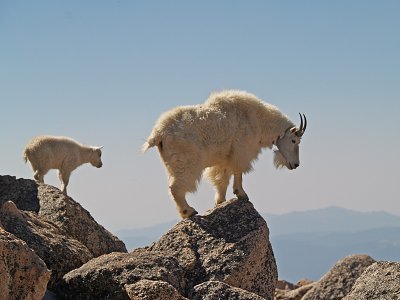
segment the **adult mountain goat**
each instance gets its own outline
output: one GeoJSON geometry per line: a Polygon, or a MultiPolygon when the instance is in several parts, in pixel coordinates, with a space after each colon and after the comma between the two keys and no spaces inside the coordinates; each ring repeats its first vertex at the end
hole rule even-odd
{"type": "Polygon", "coordinates": [[[299,167],[299,144],[306,127],[306,119],[304,115],[304,125],[302,115],[299,129],[283,114],[275,106],[263,102],[253,95],[243,91],[230,90],[217,93],[212,93],[206,102],[200,105],[178,107],[162,114],[143,147],[143,152],[152,147],[157,146],[168,173],[170,194],[176,202],[177,210],[184,219],[197,213],[195,209],[189,206],[185,198],[186,193],[195,191],[204,169],[208,177],[216,189],[215,201],[217,205],[225,200],[227,187],[231,176],[234,175],[233,188],[234,194],[240,199],[249,199],[242,186],[242,174],[251,171],[253,162],[260,153],[262,148],[276,146],[274,161],[277,168],[284,166],[291,170],[299,167]]]}
{"type": "Polygon", "coordinates": [[[98,168],[102,167],[101,154],[101,147],[85,146],[68,137],[52,136],[38,136],[31,139],[24,149],[23,156],[25,162],[30,161],[34,173],[34,177],[36,181],[44,183],[44,177],[50,169],[58,169],[58,173],[61,184],[61,189],[64,194],[67,195],[67,187],[71,173],[74,170],[79,166],[85,163],[89,163],[98,168]]]}

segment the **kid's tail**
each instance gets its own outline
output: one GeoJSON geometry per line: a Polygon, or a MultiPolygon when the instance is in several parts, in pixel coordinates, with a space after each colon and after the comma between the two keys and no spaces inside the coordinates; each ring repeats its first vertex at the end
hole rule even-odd
{"type": "Polygon", "coordinates": [[[154,147],[150,145],[148,141],[146,141],[142,146],[141,150],[143,154],[145,152],[149,149],[149,148],[154,147]]]}
{"type": "Polygon", "coordinates": [[[141,149],[143,153],[147,151],[148,149],[158,145],[161,143],[161,139],[156,137],[150,136],[146,142],[142,145],[142,149],[141,149]]]}
{"type": "Polygon", "coordinates": [[[28,152],[27,154],[28,150],[26,148],[23,153],[23,159],[25,163],[27,163],[28,157],[28,152]]]}

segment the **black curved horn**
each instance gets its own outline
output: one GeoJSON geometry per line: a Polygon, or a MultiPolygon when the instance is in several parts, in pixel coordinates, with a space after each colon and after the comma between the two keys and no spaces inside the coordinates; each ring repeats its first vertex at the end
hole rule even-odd
{"type": "Polygon", "coordinates": [[[304,120],[304,126],[302,130],[304,132],[305,132],[307,125],[307,120],[305,114],[303,114],[304,120]]]}
{"type": "Polygon", "coordinates": [[[303,119],[301,113],[299,113],[301,121],[299,128],[299,132],[302,132],[303,130],[303,119]]]}

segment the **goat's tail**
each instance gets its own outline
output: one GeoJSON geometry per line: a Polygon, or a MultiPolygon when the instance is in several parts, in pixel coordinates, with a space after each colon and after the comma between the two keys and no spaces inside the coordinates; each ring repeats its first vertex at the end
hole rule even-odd
{"type": "Polygon", "coordinates": [[[25,163],[27,163],[28,157],[28,149],[25,149],[23,153],[23,159],[25,163]]]}
{"type": "Polygon", "coordinates": [[[162,145],[162,141],[160,136],[158,135],[154,135],[152,134],[142,146],[142,149],[141,149],[143,153],[147,151],[148,149],[153,147],[156,146],[162,145]]]}
{"type": "Polygon", "coordinates": [[[143,154],[145,152],[150,148],[153,147],[147,140],[142,146],[141,150],[143,154]]]}

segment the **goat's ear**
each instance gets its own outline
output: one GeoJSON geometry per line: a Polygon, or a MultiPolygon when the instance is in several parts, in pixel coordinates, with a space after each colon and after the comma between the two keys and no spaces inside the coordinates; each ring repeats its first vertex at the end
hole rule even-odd
{"type": "Polygon", "coordinates": [[[100,147],[95,147],[100,150],[105,147],[103,146],[98,146],[100,147]]]}

